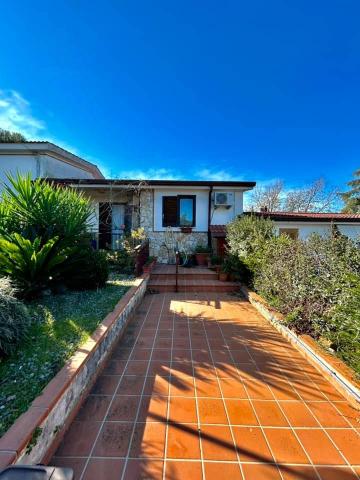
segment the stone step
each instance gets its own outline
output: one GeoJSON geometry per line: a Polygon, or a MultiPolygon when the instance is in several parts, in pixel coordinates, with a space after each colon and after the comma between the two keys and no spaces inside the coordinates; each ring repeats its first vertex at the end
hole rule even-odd
{"type": "MultiPolygon", "coordinates": [[[[203,280],[199,281],[193,280],[187,280],[179,279],[178,286],[178,291],[185,292],[183,291],[196,292],[233,292],[239,290],[239,284],[235,282],[224,282],[217,280],[203,280]]],[[[148,285],[148,289],[155,291],[162,292],[175,292],[175,282],[166,280],[153,280],[151,277],[148,285]]]]}

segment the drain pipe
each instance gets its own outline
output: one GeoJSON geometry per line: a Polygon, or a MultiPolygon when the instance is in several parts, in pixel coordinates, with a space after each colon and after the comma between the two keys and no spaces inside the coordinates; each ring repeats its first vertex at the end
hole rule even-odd
{"type": "Polygon", "coordinates": [[[212,245],[211,244],[211,234],[210,230],[211,220],[211,210],[212,200],[213,186],[211,185],[209,190],[208,207],[208,246],[211,250],[212,245]]]}

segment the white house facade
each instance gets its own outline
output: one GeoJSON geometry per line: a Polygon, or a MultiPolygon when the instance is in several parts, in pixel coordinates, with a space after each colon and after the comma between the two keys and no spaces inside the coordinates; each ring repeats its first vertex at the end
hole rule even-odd
{"type": "Polygon", "coordinates": [[[30,174],[32,179],[39,178],[55,177],[58,178],[72,178],[95,179],[104,178],[97,166],[75,155],[68,151],[49,142],[24,142],[22,143],[0,143],[0,190],[3,183],[7,181],[7,174],[15,174],[18,172],[22,174],[30,174]]]}

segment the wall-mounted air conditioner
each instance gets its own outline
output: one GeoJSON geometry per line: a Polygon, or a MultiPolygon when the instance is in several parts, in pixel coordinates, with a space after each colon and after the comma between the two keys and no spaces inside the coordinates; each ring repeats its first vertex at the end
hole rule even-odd
{"type": "Polygon", "coordinates": [[[234,194],[231,192],[215,192],[215,196],[214,203],[215,207],[224,207],[229,208],[233,206],[234,200],[234,194]]]}

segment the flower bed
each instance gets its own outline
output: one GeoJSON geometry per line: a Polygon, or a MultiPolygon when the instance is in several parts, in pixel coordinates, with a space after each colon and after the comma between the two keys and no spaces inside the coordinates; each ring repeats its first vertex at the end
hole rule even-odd
{"type": "Polygon", "coordinates": [[[46,450],[81,396],[83,391],[96,373],[102,360],[107,354],[111,345],[107,343],[116,339],[135,305],[134,298],[139,299],[145,290],[144,286],[140,288],[144,279],[132,280],[125,278],[111,281],[110,285],[97,291],[74,292],[49,298],[41,302],[33,303],[31,307],[38,316],[27,342],[16,354],[1,363],[0,367],[1,385],[1,405],[0,414],[1,422],[0,463],[6,453],[12,452],[13,461],[20,456],[31,455],[31,460],[35,462],[41,461],[46,450]],[[51,415],[56,404],[60,406],[50,422],[51,429],[45,422],[51,415]],[[75,390],[69,392],[69,385],[76,376],[77,382],[75,390]],[[67,386],[68,395],[62,403],[60,398],[67,386]],[[137,284],[118,302],[133,283],[137,284]],[[40,445],[40,452],[37,447],[32,454],[33,444],[40,445]],[[108,311],[112,312],[98,325],[108,311]],[[94,365],[86,364],[91,357],[94,365]],[[105,349],[97,349],[101,345],[108,345],[105,349]],[[17,419],[16,423],[5,433],[7,429],[17,419]]]}

